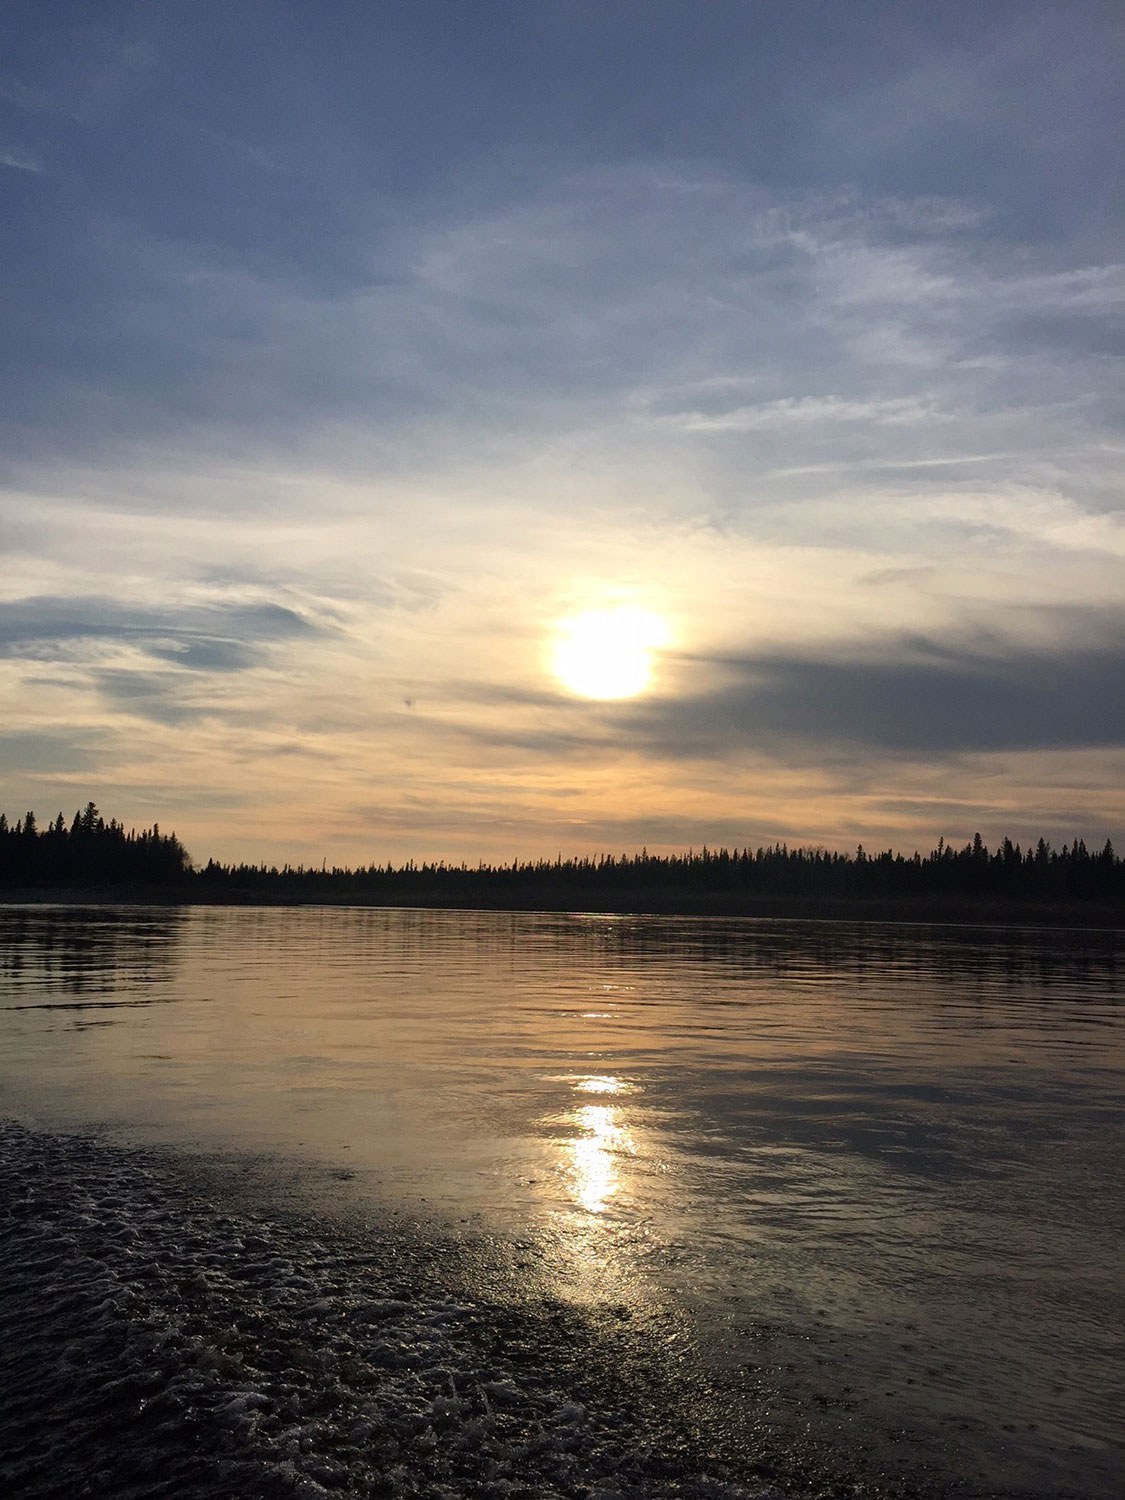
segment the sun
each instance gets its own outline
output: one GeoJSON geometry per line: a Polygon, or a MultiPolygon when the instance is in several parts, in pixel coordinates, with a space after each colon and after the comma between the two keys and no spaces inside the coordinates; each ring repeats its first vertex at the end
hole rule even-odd
{"type": "Polygon", "coordinates": [[[667,643],[667,626],[661,617],[636,607],[621,606],[617,608],[587,611],[560,622],[552,656],[552,670],[557,679],[574,694],[593,699],[613,700],[637,696],[648,687],[652,679],[655,651],[667,643]]]}

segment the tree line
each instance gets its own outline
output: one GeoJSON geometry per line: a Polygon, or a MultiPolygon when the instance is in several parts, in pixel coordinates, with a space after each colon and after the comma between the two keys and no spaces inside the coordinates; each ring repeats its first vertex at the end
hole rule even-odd
{"type": "Polygon", "coordinates": [[[172,887],[186,899],[227,899],[367,901],[378,904],[633,909],[737,910],[779,898],[794,901],[945,901],[1125,906],[1125,865],[1109,841],[1092,851],[1081,837],[1055,848],[1043,838],[1025,847],[1006,838],[990,849],[978,834],[961,847],[941,841],[928,853],[901,854],[891,850],[841,852],[779,843],[753,848],[703,848],[676,854],[629,853],[477,865],[411,862],[357,867],[223,863],[211,859],[197,869],[175,834],[163,834],[158,825],[139,832],[102,817],[92,801],[67,826],[62,814],[42,829],[32,812],[11,823],[0,813],[0,887],[172,887]]]}
{"type": "Polygon", "coordinates": [[[51,888],[116,886],[161,887],[184,885],[192,871],[191,859],[174,833],[164,834],[156,823],[150,829],[128,831],[116,819],[105,820],[92,800],[67,824],[62,813],[42,828],[31,810],[10,824],[6,815],[0,812],[0,887],[51,888]]]}
{"type": "Polygon", "coordinates": [[[852,853],[778,843],[753,849],[703,848],[676,854],[629,853],[469,866],[441,862],[374,865],[356,869],[209,863],[198,874],[199,881],[213,890],[319,891],[336,896],[363,895],[387,902],[430,904],[440,896],[460,905],[543,905],[580,898],[611,907],[652,897],[651,910],[661,910],[670,898],[724,899],[775,897],[839,899],[953,897],[1050,902],[1125,902],[1125,865],[1108,841],[1093,853],[1081,837],[1056,849],[1043,838],[1025,848],[1007,838],[991,851],[978,834],[961,848],[942,841],[929,853],[869,852],[861,845],[852,853]]]}

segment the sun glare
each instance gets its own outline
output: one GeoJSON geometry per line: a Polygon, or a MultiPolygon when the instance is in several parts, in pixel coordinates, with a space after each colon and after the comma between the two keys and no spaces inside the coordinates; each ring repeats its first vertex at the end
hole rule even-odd
{"type": "Polygon", "coordinates": [[[564,686],[577,695],[597,699],[618,699],[636,696],[649,687],[653,670],[653,653],[667,642],[667,627],[660,617],[635,607],[623,607],[585,612],[560,622],[552,660],[553,673],[564,686]]]}

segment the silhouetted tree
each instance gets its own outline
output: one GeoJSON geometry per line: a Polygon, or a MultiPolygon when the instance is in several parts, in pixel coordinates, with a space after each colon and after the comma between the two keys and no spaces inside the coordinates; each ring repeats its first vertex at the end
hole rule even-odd
{"type": "Polygon", "coordinates": [[[61,812],[42,834],[32,811],[12,825],[0,814],[0,885],[10,888],[38,885],[66,887],[98,886],[173,887],[213,899],[257,894],[278,899],[360,899],[385,903],[544,907],[563,906],[632,910],[768,910],[770,901],[904,903],[904,910],[924,902],[1019,903],[1125,906],[1125,868],[1108,840],[1095,857],[1080,836],[1057,852],[1042,838],[1025,853],[1007,837],[991,852],[979,834],[958,849],[942,837],[929,855],[884,850],[873,855],[860,844],[851,855],[820,848],[791,848],[783,842],[755,849],[706,846],[680,854],[623,853],[468,866],[410,860],[400,867],[376,863],[357,869],[330,867],[226,865],[210,859],[197,874],[175,834],[165,835],[158,824],[139,832],[104,818],[91,800],[67,828],[61,812]]]}

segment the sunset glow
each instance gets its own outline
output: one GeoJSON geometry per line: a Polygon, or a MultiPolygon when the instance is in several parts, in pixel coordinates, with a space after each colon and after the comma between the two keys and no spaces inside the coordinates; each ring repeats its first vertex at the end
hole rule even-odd
{"type": "Polygon", "coordinates": [[[744,5],[624,6],[249,5],[198,0],[187,28],[163,5],[17,6],[5,36],[0,163],[12,314],[1,415],[0,770],[7,816],[72,817],[90,798],[128,825],[172,827],[196,859],[359,866],[771,844],[930,849],[939,839],[1125,841],[1125,532],[1117,394],[1106,339],[1125,296],[1122,196],[1103,191],[1120,162],[1120,7],[963,6],[950,26],[941,7],[744,5]]]}
{"type": "Polygon", "coordinates": [[[620,699],[634,697],[649,688],[654,670],[654,652],[667,642],[668,628],[658,616],[637,608],[623,607],[617,609],[588,611],[561,623],[553,655],[554,673],[565,687],[577,695],[593,699],[620,699]]]}

